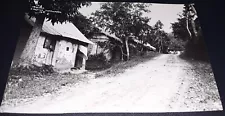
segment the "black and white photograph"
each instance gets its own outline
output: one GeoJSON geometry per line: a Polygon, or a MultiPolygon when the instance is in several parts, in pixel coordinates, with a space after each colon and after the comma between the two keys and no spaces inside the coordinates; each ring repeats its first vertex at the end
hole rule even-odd
{"type": "Polygon", "coordinates": [[[200,22],[196,8],[194,3],[182,4],[149,3],[137,2],[80,2],[73,0],[27,0],[28,4],[24,17],[21,23],[20,32],[14,54],[10,69],[2,103],[0,107],[0,113],[100,113],[104,112],[109,113],[135,113],[174,112],[218,111],[222,111],[223,109],[217,85],[211,65],[200,22]]]}

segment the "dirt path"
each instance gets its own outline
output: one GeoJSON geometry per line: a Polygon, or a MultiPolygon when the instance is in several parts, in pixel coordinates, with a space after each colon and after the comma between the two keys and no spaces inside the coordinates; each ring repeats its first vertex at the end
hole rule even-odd
{"type": "MultiPolygon", "coordinates": [[[[185,61],[178,58],[177,55],[168,54],[166,55],[161,55],[144,63],[127,70],[124,73],[112,78],[104,78],[92,79],[87,83],[81,83],[72,87],[66,87],[62,89],[58,95],[49,95],[38,99],[33,102],[15,107],[9,106],[2,107],[3,112],[31,113],[63,113],[86,112],[170,112],[193,111],[193,108],[184,106],[184,104],[187,88],[190,82],[191,75],[188,75],[186,70],[187,70],[192,66],[185,61]]],[[[221,102],[216,104],[208,104],[215,110],[222,110],[221,102]]],[[[212,108],[207,110],[213,110],[212,108]]]]}

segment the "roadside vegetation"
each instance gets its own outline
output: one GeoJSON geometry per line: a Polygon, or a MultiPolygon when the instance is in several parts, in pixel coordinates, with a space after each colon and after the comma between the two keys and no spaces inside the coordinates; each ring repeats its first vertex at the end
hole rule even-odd
{"type": "Polygon", "coordinates": [[[113,63],[108,61],[107,60],[103,53],[99,53],[101,54],[93,55],[89,56],[88,60],[87,61],[86,70],[103,70],[109,68],[113,65],[113,63]]]}
{"type": "Polygon", "coordinates": [[[83,81],[87,79],[85,74],[72,74],[68,73],[62,74],[55,72],[51,66],[46,66],[40,67],[34,66],[33,68],[15,67],[11,67],[8,78],[8,80],[5,91],[4,96],[4,100],[2,101],[8,101],[4,103],[7,104],[11,102],[15,105],[15,100],[20,99],[20,100],[41,96],[48,93],[52,93],[57,91],[63,87],[71,84],[75,84],[81,81],[83,81]]]}
{"type": "Polygon", "coordinates": [[[188,80],[190,83],[186,91],[187,95],[185,98],[185,103],[186,107],[192,107],[194,111],[195,110],[201,109],[204,110],[221,110],[216,108],[222,108],[219,106],[223,105],[221,103],[220,97],[217,86],[216,82],[211,65],[209,62],[190,59],[185,59],[191,64],[192,68],[189,70],[187,70],[187,74],[191,75],[195,78],[189,78],[188,80]]]}
{"type": "Polygon", "coordinates": [[[185,48],[184,52],[179,57],[185,60],[190,64],[191,64],[192,68],[191,70],[187,70],[188,75],[193,75],[194,78],[187,79],[191,82],[190,83],[189,86],[187,90],[187,95],[185,103],[187,107],[191,107],[195,109],[192,110],[201,109],[206,110],[219,110],[214,106],[218,106],[221,105],[220,98],[217,87],[216,82],[210,62],[206,46],[199,21],[198,18],[193,18],[197,15],[193,5],[185,5],[183,12],[178,20],[179,21],[172,24],[173,32],[173,33],[178,40],[184,41],[186,42],[184,48],[185,48]],[[196,105],[192,103],[201,104],[211,104],[209,105],[196,105]],[[188,105],[190,104],[194,105],[192,106],[188,105]],[[199,106],[205,106],[200,108],[199,106]]]}
{"type": "Polygon", "coordinates": [[[150,51],[150,52],[147,53],[141,56],[131,56],[131,60],[124,62],[119,62],[115,63],[108,68],[107,69],[99,70],[98,71],[94,70],[93,72],[96,73],[95,78],[106,77],[113,77],[122,73],[126,70],[133,67],[137,65],[145,62],[150,60],[155,57],[156,57],[161,54],[159,53],[150,51]]]}
{"type": "Polygon", "coordinates": [[[202,30],[200,24],[197,14],[196,10],[195,9],[194,4],[185,4],[184,7],[182,14],[180,14],[180,17],[179,17],[177,22],[172,23],[173,34],[174,36],[177,40],[185,42],[184,48],[185,48],[184,52],[181,57],[182,58],[186,58],[193,59],[201,61],[205,61],[209,62],[209,58],[207,52],[206,46],[204,40],[204,38],[202,34],[202,30]]]}

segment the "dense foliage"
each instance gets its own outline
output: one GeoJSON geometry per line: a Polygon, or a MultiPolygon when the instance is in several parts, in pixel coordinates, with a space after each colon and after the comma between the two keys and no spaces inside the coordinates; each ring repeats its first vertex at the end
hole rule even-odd
{"type": "Polygon", "coordinates": [[[140,3],[120,2],[109,2],[102,4],[101,8],[94,13],[92,18],[96,25],[110,32],[111,33],[115,33],[119,38],[123,38],[124,36],[128,36],[133,34],[137,35],[140,34],[140,31],[143,31],[142,25],[145,24],[147,24],[150,19],[146,18],[148,17],[143,17],[143,12],[151,12],[147,9],[149,5],[149,4],[140,3]]]}
{"type": "Polygon", "coordinates": [[[89,59],[87,60],[87,64],[85,69],[88,70],[98,70],[108,68],[112,65],[111,64],[110,61],[109,63],[105,56],[103,52],[102,53],[94,55],[89,56],[89,59]]]}
{"type": "Polygon", "coordinates": [[[167,33],[166,32],[162,30],[163,26],[163,24],[159,19],[153,27],[151,31],[150,36],[151,39],[148,40],[150,44],[151,43],[155,48],[156,46],[157,51],[159,51],[161,53],[166,53],[168,48],[170,44],[170,38],[169,38],[167,33]]]}
{"type": "Polygon", "coordinates": [[[183,54],[187,57],[189,57],[201,60],[208,60],[208,57],[206,48],[202,34],[200,24],[198,18],[194,18],[192,17],[197,17],[197,14],[191,13],[195,11],[192,10],[194,9],[190,10],[191,5],[185,5],[184,8],[182,15],[181,14],[179,19],[178,17],[178,21],[174,23],[172,23],[173,33],[176,39],[178,40],[187,41],[185,47],[185,54],[183,54]],[[194,30],[196,30],[197,33],[196,34],[194,30]],[[188,31],[189,28],[190,34],[188,31]]]}
{"type": "Polygon", "coordinates": [[[35,7],[35,2],[33,1],[37,1],[41,8],[45,9],[43,10],[58,11],[62,13],[47,12],[45,13],[45,17],[50,20],[51,20],[52,24],[53,23],[61,22],[60,23],[67,21],[71,21],[76,15],[79,15],[78,9],[82,7],[83,6],[88,6],[92,4],[89,2],[84,2],[73,0],[27,0],[26,11],[26,12],[30,14],[30,16],[37,16],[38,14],[32,10],[31,9],[34,5],[35,7]]]}
{"type": "Polygon", "coordinates": [[[102,28],[111,33],[113,33],[123,41],[123,52],[127,54],[127,51],[131,52],[132,52],[132,48],[131,47],[131,51],[129,51],[131,45],[128,45],[128,48],[126,48],[126,40],[128,37],[128,44],[131,44],[133,41],[133,45],[140,51],[143,51],[144,45],[148,43],[152,45],[157,48],[157,51],[160,52],[165,53],[170,44],[170,40],[167,33],[162,30],[163,26],[162,22],[158,21],[154,26],[150,26],[149,23],[151,18],[143,16],[144,13],[148,13],[150,12],[149,8],[152,4],[142,3],[118,2],[109,2],[107,3],[103,3],[101,6],[100,10],[98,10],[92,14],[91,20],[94,22],[95,26],[102,28]],[[135,40],[140,42],[136,43],[134,42],[135,40]]]}
{"type": "Polygon", "coordinates": [[[91,23],[93,22],[85,16],[80,13],[78,13],[72,20],[73,24],[88,38],[91,38],[96,34],[100,33],[101,31],[91,23]]]}
{"type": "Polygon", "coordinates": [[[183,51],[185,48],[184,49],[186,41],[180,40],[181,39],[176,39],[176,36],[175,38],[173,33],[169,33],[168,36],[169,40],[170,38],[169,50],[176,51],[183,51]]]}
{"type": "Polygon", "coordinates": [[[137,39],[129,36],[134,36],[138,37],[139,40],[141,40],[143,35],[146,35],[149,26],[146,24],[151,20],[147,17],[143,17],[143,13],[145,12],[149,12],[151,11],[147,8],[151,5],[149,4],[140,3],[122,2],[108,2],[102,4],[100,10],[98,10],[94,13],[93,13],[91,18],[95,25],[111,33],[113,33],[122,40],[124,44],[123,47],[123,51],[121,52],[125,53],[125,59],[128,60],[129,58],[129,45],[128,40],[131,39],[137,39]]]}

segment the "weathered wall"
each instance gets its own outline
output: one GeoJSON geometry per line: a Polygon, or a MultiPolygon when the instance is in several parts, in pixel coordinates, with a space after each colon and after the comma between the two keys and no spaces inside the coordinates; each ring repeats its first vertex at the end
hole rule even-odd
{"type": "MultiPolygon", "coordinates": [[[[36,65],[40,65],[45,64],[51,65],[50,64],[61,70],[66,69],[68,69],[74,67],[75,63],[76,54],[78,45],[76,44],[72,44],[72,43],[65,40],[60,40],[56,42],[55,50],[54,53],[49,51],[48,49],[44,48],[43,47],[45,40],[45,36],[43,36],[41,35],[38,40],[37,46],[36,47],[35,54],[33,60],[34,60],[36,65]],[[68,48],[68,52],[67,50],[68,48]]],[[[32,28],[28,26],[29,27],[25,27],[21,28],[20,37],[19,37],[15,52],[14,54],[13,63],[14,64],[18,63],[20,57],[23,50],[25,46],[32,28]]],[[[55,39],[54,37],[53,39],[55,39]]]]}
{"type": "Polygon", "coordinates": [[[59,43],[61,41],[56,41],[55,50],[54,51],[52,65],[55,66],[56,64],[57,56],[59,53],[58,52],[60,48],[59,43]]]}
{"type": "Polygon", "coordinates": [[[45,40],[45,36],[40,36],[38,40],[37,46],[36,47],[35,54],[33,59],[35,62],[35,64],[41,64],[39,65],[43,64],[47,64],[50,65],[51,63],[50,59],[51,61],[51,56],[52,54],[48,49],[44,48],[43,47],[45,40]]]}
{"type": "MultiPolygon", "coordinates": [[[[22,53],[22,52],[24,49],[27,41],[29,37],[31,30],[32,32],[32,27],[26,22],[24,21],[21,27],[20,32],[20,36],[19,36],[16,48],[15,53],[14,52],[13,64],[18,64],[18,62],[22,53]]],[[[39,65],[43,64],[47,64],[45,63],[49,64],[51,62],[46,60],[50,60],[46,58],[48,57],[52,57],[51,56],[50,54],[51,54],[47,49],[43,48],[43,43],[44,45],[45,38],[44,36],[40,36],[40,39],[39,37],[38,41],[35,51],[34,50],[35,54],[33,60],[36,62],[34,63],[39,65]],[[48,56],[49,54],[50,56],[48,56]]]]}
{"type": "MultiPolygon", "coordinates": [[[[77,50],[78,45],[76,44],[72,44],[71,42],[64,40],[62,40],[56,41],[56,44],[54,52],[50,52],[48,49],[44,48],[43,47],[45,40],[45,36],[43,35],[41,35],[39,39],[35,50],[35,54],[33,59],[37,65],[46,64],[55,66],[55,68],[62,69],[69,69],[75,66],[75,62],[77,50]]],[[[24,21],[21,28],[20,32],[20,36],[19,36],[13,60],[13,64],[17,64],[28,39],[31,31],[32,29],[32,27],[24,21]]],[[[56,39],[58,38],[54,38],[52,39],[56,39]]]]}
{"type": "Polygon", "coordinates": [[[65,40],[59,40],[61,41],[57,42],[56,48],[56,52],[54,52],[58,55],[55,55],[54,61],[55,67],[56,68],[60,70],[64,70],[69,69],[73,67],[74,67],[75,63],[75,57],[76,59],[75,55],[76,57],[77,47],[78,47],[77,44],[72,44],[72,43],[65,40]]]}

